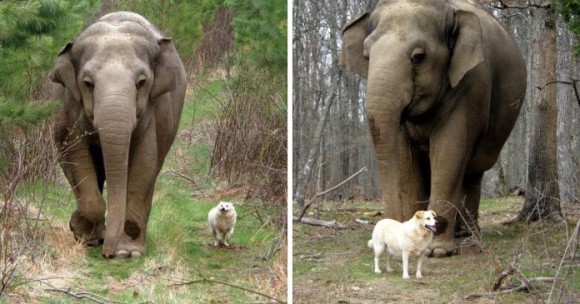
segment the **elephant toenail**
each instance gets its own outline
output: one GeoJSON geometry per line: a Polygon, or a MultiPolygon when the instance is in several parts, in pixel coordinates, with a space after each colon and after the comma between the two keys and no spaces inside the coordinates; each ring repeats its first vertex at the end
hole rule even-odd
{"type": "Polygon", "coordinates": [[[125,259],[129,257],[130,255],[128,251],[124,250],[120,250],[116,252],[115,257],[116,258],[125,259]]]}

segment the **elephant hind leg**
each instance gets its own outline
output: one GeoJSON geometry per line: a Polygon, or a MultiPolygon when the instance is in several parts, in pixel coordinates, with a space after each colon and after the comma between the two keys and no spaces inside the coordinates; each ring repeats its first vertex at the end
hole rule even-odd
{"type": "Polygon", "coordinates": [[[455,237],[465,237],[473,235],[479,235],[480,231],[478,223],[478,211],[481,193],[481,184],[483,173],[473,173],[465,175],[463,183],[464,203],[460,209],[460,213],[458,213],[455,226],[455,237]]]}

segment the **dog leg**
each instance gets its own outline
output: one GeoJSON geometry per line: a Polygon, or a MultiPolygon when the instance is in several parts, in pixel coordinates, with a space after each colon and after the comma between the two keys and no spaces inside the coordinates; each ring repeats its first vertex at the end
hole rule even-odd
{"type": "Polygon", "coordinates": [[[225,241],[227,246],[228,246],[230,245],[226,242],[230,242],[228,241],[230,240],[234,230],[232,227],[232,229],[226,232],[225,237],[225,241]]]}
{"type": "Polygon", "coordinates": [[[418,257],[417,263],[416,278],[421,278],[423,277],[421,271],[421,269],[424,257],[424,254],[420,254],[418,257]]]}
{"type": "Polygon", "coordinates": [[[392,272],[393,270],[393,269],[390,264],[391,259],[391,255],[388,251],[387,253],[387,265],[386,263],[387,268],[387,272],[392,272]]]}
{"type": "Polygon", "coordinates": [[[216,246],[216,248],[219,244],[219,237],[217,232],[216,229],[212,228],[212,232],[214,239],[214,246],[216,246]]]}
{"type": "Polygon", "coordinates": [[[226,247],[229,247],[230,246],[228,242],[229,238],[229,233],[226,232],[223,237],[223,242],[226,247]]]}
{"type": "Polygon", "coordinates": [[[379,260],[385,248],[384,249],[384,244],[373,244],[373,247],[375,255],[374,261],[375,267],[375,273],[380,274],[381,272],[380,268],[379,267],[379,260]]]}
{"type": "Polygon", "coordinates": [[[402,252],[403,268],[403,279],[409,279],[408,269],[409,255],[409,251],[404,251],[402,252]]]}

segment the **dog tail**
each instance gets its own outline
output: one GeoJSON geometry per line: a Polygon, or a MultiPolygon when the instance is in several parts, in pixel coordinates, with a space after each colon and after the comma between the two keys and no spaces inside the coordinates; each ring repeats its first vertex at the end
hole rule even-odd
{"type": "Polygon", "coordinates": [[[373,247],[373,239],[370,239],[367,244],[368,247],[372,249],[373,247]]]}

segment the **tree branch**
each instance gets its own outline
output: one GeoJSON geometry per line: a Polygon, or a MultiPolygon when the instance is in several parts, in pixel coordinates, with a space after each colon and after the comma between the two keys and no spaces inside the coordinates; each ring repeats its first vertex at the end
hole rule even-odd
{"type": "Polygon", "coordinates": [[[545,89],[548,85],[553,84],[565,84],[572,85],[575,95],[578,104],[580,107],[580,95],[579,90],[577,86],[578,79],[572,79],[571,82],[567,81],[561,81],[557,80],[548,82],[542,86],[537,86],[536,88],[541,91],[541,90],[545,89]]]}
{"type": "Polygon", "coordinates": [[[338,184],[322,192],[316,194],[303,208],[299,216],[298,217],[297,221],[301,222],[304,215],[307,211],[308,209],[317,198],[331,191],[335,190],[343,185],[355,177],[364,172],[367,171],[367,167],[363,167],[363,168],[338,184]]]}
{"type": "MultiPolygon", "coordinates": [[[[574,230],[562,255],[556,274],[554,282],[551,288],[550,295],[548,299],[547,303],[551,303],[551,298],[554,293],[556,285],[557,280],[556,280],[559,276],[561,271],[568,252],[571,251],[570,256],[570,261],[575,261],[576,256],[578,248],[578,236],[580,232],[580,219],[578,219],[574,230]]],[[[566,280],[570,272],[570,267],[564,276],[564,281],[566,280]]],[[[560,298],[561,298],[563,291],[565,285],[563,285],[560,291],[560,298]]]]}
{"type": "MultiPolygon", "coordinates": [[[[96,295],[86,292],[76,292],[78,293],[73,292],[69,289],[54,288],[46,289],[48,291],[58,292],[66,294],[78,299],[86,299],[92,301],[96,303],[105,304],[125,304],[125,302],[121,302],[111,301],[96,295]]],[[[142,302],[142,304],[149,303],[153,303],[151,302],[142,302]]]]}
{"type": "Polygon", "coordinates": [[[555,281],[555,278],[541,277],[531,278],[526,282],[522,281],[520,285],[506,289],[501,290],[492,292],[476,294],[471,294],[465,297],[466,300],[471,300],[483,297],[492,297],[500,294],[504,294],[521,291],[530,291],[531,283],[542,283],[551,282],[555,281]]]}
{"type": "Polygon", "coordinates": [[[188,285],[200,283],[211,283],[223,285],[231,287],[238,289],[258,295],[265,297],[278,303],[287,303],[266,294],[253,290],[240,286],[229,283],[219,281],[211,279],[203,278],[201,279],[182,282],[169,285],[170,287],[188,285]]]}
{"type": "Polygon", "coordinates": [[[317,219],[309,218],[304,217],[300,218],[298,216],[294,216],[293,219],[295,221],[314,226],[322,226],[327,228],[338,229],[343,229],[346,227],[335,220],[329,221],[325,221],[317,219]]]}

